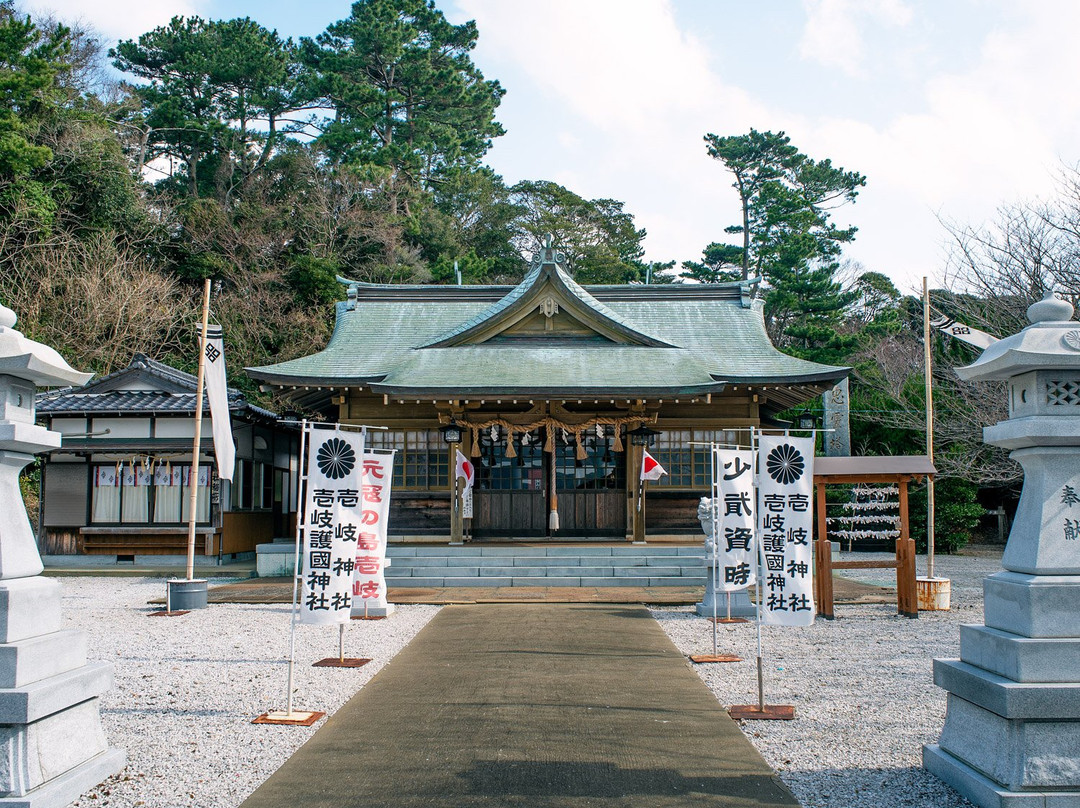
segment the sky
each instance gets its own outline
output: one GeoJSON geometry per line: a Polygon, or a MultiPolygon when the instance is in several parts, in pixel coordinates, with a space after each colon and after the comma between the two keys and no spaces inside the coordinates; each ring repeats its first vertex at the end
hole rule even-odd
{"type": "MultiPolygon", "coordinates": [[[[723,229],[739,220],[738,199],[723,164],[708,157],[703,136],[744,134],[751,128],[786,132],[801,152],[868,177],[856,203],[833,213],[836,224],[858,226],[856,241],[844,250],[848,260],[891,277],[902,292],[915,292],[925,274],[933,287],[944,280],[949,235],[942,221],[977,226],[992,222],[999,206],[1053,196],[1061,172],[1080,163],[1080,95],[1074,87],[1080,72],[1080,3],[1070,0],[481,0],[436,0],[451,22],[476,21],[480,37],[472,58],[487,79],[497,79],[507,91],[496,117],[508,132],[495,141],[485,160],[510,184],[525,179],[555,180],[584,197],[620,199],[646,233],[647,260],[696,260],[709,242],[725,240],[723,229]]],[[[285,37],[312,37],[350,13],[348,0],[73,0],[30,0],[23,8],[92,26],[107,43],[141,34],[179,14],[218,19],[248,16],[285,37]]]]}

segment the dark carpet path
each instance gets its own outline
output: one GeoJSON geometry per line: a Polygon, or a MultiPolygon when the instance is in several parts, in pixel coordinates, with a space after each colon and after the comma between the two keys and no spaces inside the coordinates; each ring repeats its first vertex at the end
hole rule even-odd
{"type": "MultiPolygon", "coordinates": [[[[492,807],[498,806],[666,808],[670,806],[787,807],[799,805],[692,670],[644,606],[493,604],[445,607],[400,654],[340,710],[288,762],[243,803],[241,808],[411,808],[415,806],[492,807]]],[[[288,732],[288,727],[268,727],[267,732],[288,732]]]]}

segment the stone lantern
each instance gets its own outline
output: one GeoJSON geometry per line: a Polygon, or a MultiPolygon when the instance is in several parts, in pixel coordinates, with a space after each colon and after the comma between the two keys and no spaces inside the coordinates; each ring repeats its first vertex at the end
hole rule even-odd
{"type": "Polygon", "coordinates": [[[16,314],[0,304],[0,761],[0,805],[13,804],[30,808],[65,805],[123,767],[124,753],[108,747],[100,721],[97,698],[112,686],[112,666],[106,663],[87,663],[85,633],[62,628],[59,583],[40,576],[43,568],[18,484],[19,472],[40,452],[59,447],[61,435],[34,424],[34,399],[36,386],[81,385],[92,375],[73,370],[55,350],[30,340],[14,329],[16,314]]]}
{"type": "Polygon", "coordinates": [[[1003,557],[1004,570],[984,580],[984,624],[961,627],[959,660],[934,660],[934,682],[948,691],[948,712],[939,743],[924,748],[924,766],[979,806],[1061,808],[1080,806],[1080,323],[1073,320],[1073,306],[1050,295],[1028,308],[1029,327],[988,347],[974,364],[956,370],[964,381],[999,380],[1008,382],[1009,418],[983,430],[985,442],[1009,449],[1025,471],[1022,495],[1003,557]]]}
{"type": "Polygon", "coordinates": [[[718,592],[715,585],[717,573],[717,547],[713,540],[713,521],[710,497],[701,497],[699,504],[697,514],[702,530],[705,534],[706,586],[702,601],[696,604],[696,612],[699,616],[737,619],[741,622],[745,622],[744,618],[756,616],[756,608],[750,599],[748,588],[741,589],[733,592],[718,592]]]}

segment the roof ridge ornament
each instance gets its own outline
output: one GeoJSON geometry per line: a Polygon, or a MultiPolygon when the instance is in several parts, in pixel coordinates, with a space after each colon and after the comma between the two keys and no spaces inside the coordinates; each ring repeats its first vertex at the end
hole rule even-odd
{"type": "Polygon", "coordinates": [[[0,328],[13,328],[17,321],[17,316],[15,312],[2,304],[0,304],[0,328]]]}
{"type": "Polygon", "coordinates": [[[554,264],[559,265],[566,269],[567,265],[567,258],[565,252],[560,251],[555,245],[555,239],[554,235],[549,233],[544,236],[540,243],[539,249],[533,253],[530,264],[532,268],[536,268],[544,264],[554,264]]]}

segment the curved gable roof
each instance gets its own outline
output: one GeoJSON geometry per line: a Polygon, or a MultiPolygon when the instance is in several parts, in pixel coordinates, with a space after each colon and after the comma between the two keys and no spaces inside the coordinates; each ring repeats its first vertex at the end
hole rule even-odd
{"type": "Polygon", "coordinates": [[[603,304],[569,276],[562,265],[566,258],[549,245],[539,251],[530,271],[519,285],[494,304],[421,348],[443,348],[484,342],[515,324],[549,298],[559,303],[572,318],[589,329],[617,343],[669,348],[679,347],[648,332],[603,304]]]}

